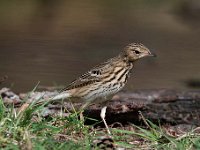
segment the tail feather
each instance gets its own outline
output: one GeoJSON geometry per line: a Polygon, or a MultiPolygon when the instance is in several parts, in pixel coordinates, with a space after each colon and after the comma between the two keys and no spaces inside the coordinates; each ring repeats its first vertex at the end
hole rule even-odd
{"type": "Polygon", "coordinates": [[[52,98],[52,100],[56,100],[69,98],[70,96],[70,94],[69,93],[65,91],[65,92],[60,93],[52,98]]]}
{"type": "Polygon", "coordinates": [[[52,97],[48,99],[43,98],[41,99],[37,99],[36,105],[37,104],[39,104],[37,105],[46,103],[45,106],[47,104],[58,100],[70,98],[70,94],[69,93],[65,91],[65,92],[58,93],[58,94],[53,97],[52,97]]]}

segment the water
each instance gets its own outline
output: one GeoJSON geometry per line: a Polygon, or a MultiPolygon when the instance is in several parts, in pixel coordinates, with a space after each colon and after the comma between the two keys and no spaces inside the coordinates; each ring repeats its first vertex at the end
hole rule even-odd
{"type": "Polygon", "coordinates": [[[130,90],[137,89],[160,88],[170,88],[183,89],[188,88],[184,82],[191,79],[200,79],[200,49],[199,51],[200,43],[200,17],[197,12],[200,12],[198,1],[194,1],[169,0],[170,1],[154,0],[149,1],[141,0],[135,0],[121,1],[117,0],[105,1],[95,1],[91,0],[83,1],[79,0],[75,1],[67,1],[61,0],[55,1],[39,0],[37,1],[31,0],[29,1],[0,1],[0,76],[6,75],[10,78],[2,86],[8,86],[18,92],[32,90],[39,80],[41,85],[49,86],[60,85],[65,85],[92,67],[118,54],[125,45],[131,42],[141,42],[158,55],[158,58],[147,58],[137,62],[131,78],[126,88],[130,90]]]}

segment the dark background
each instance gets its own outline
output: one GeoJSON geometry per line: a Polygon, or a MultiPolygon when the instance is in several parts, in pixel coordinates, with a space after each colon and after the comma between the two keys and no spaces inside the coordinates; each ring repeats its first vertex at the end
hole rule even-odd
{"type": "Polygon", "coordinates": [[[147,58],[137,63],[127,87],[128,89],[169,88],[182,89],[189,88],[186,83],[191,80],[200,80],[200,74],[200,0],[194,0],[128,0],[124,1],[120,0],[83,0],[26,0],[22,1],[6,0],[0,1],[0,77],[6,75],[10,78],[1,86],[10,87],[16,91],[30,91],[40,80],[40,85],[51,86],[65,85],[92,67],[109,58],[117,55],[124,46],[131,42],[141,42],[158,55],[158,58],[147,58]]]}

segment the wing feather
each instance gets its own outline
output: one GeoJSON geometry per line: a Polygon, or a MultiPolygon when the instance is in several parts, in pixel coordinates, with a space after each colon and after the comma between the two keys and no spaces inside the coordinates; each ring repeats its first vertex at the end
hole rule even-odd
{"type": "MultiPolygon", "coordinates": [[[[101,64],[95,67],[89,71],[82,75],[78,78],[71,82],[68,86],[61,90],[61,92],[72,89],[84,86],[97,82],[99,82],[103,76],[103,75],[106,71],[110,70],[112,63],[110,63],[114,60],[112,59],[108,60],[108,61],[101,64]]],[[[116,59],[115,57],[114,59],[116,59]]]]}

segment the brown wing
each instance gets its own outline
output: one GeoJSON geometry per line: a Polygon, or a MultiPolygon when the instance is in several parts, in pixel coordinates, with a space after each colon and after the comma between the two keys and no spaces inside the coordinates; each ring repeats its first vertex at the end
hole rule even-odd
{"type": "MultiPolygon", "coordinates": [[[[80,77],[71,82],[68,86],[63,89],[62,91],[68,90],[80,87],[88,85],[95,82],[98,82],[99,80],[100,79],[98,74],[96,74],[95,75],[95,71],[91,72],[92,71],[88,71],[88,72],[84,74],[80,77]]],[[[100,72],[99,70],[97,71],[96,72],[100,72]]]]}
{"type": "Polygon", "coordinates": [[[112,59],[109,60],[95,67],[89,71],[82,75],[78,78],[71,82],[68,86],[61,90],[62,93],[63,91],[72,89],[84,86],[91,84],[95,82],[99,82],[100,81],[102,77],[105,72],[111,69],[112,64],[109,62],[111,62],[114,60],[112,59]]]}

